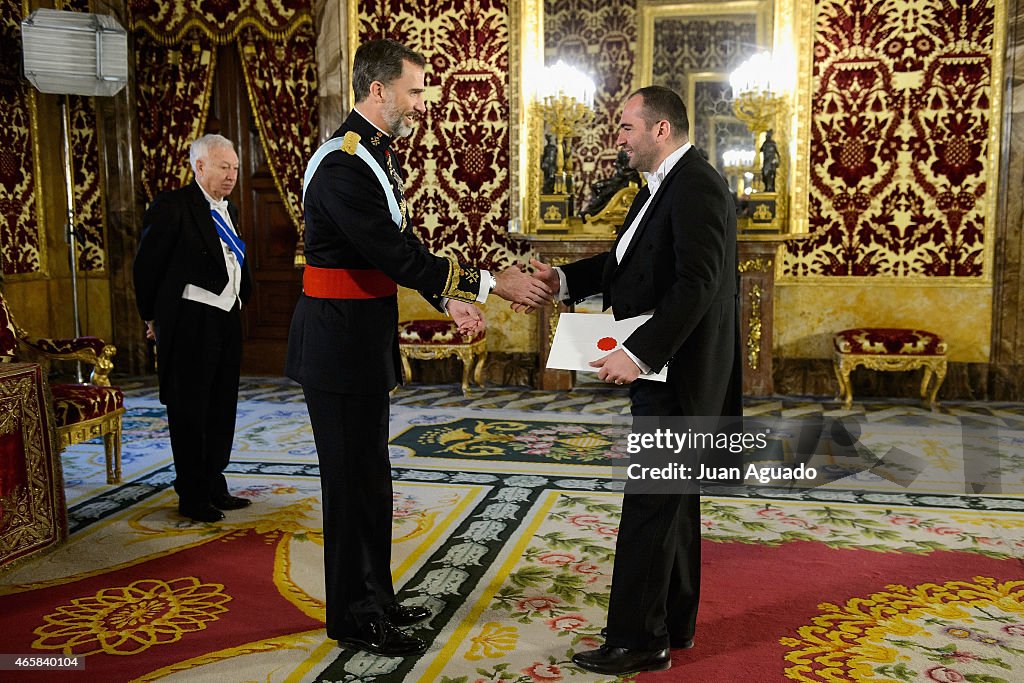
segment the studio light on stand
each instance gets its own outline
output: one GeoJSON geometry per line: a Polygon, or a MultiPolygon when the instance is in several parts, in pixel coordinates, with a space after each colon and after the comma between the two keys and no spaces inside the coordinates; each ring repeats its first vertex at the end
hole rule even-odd
{"type": "MultiPolygon", "coordinates": [[[[128,78],[128,60],[127,33],[112,16],[47,9],[38,9],[22,21],[23,67],[25,77],[42,93],[61,95],[61,128],[63,143],[63,165],[67,206],[66,238],[68,243],[72,292],[74,336],[81,336],[77,281],[78,257],[70,134],[70,118],[68,95],[95,96],[114,96],[126,85],[128,78]]],[[[81,364],[76,362],[76,378],[79,383],[83,382],[81,364]]]]}

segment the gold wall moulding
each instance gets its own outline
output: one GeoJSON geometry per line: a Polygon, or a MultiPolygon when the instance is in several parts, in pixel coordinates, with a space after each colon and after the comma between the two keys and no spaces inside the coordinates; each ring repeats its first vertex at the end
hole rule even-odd
{"type": "Polygon", "coordinates": [[[774,259],[757,258],[739,261],[738,270],[740,273],[753,272],[769,272],[774,264],[774,259]]]}
{"type": "Polygon", "coordinates": [[[749,366],[753,371],[759,368],[762,333],[762,319],[761,306],[762,290],[758,284],[753,284],[750,290],[750,312],[748,324],[748,332],[746,345],[748,350],[747,360],[749,366]]]}

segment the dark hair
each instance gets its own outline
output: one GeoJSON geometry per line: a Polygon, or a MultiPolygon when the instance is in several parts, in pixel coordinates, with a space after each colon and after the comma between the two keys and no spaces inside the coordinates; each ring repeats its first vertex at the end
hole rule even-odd
{"type": "Polygon", "coordinates": [[[688,136],[689,123],[686,107],[681,98],[672,90],[666,87],[654,85],[641,88],[634,92],[632,96],[641,96],[643,103],[641,116],[649,129],[658,121],[667,120],[671,127],[674,137],[688,136]]]}
{"type": "Polygon", "coordinates": [[[370,86],[375,80],[387,85],[402,76],[405,60],[423,68],[427,62],[421,54],[395,41],[388,39],[379,39],[363,43],[356,51],[354,58],[352,79],[355,101],[360,102],[369,95],[370,86]]]}

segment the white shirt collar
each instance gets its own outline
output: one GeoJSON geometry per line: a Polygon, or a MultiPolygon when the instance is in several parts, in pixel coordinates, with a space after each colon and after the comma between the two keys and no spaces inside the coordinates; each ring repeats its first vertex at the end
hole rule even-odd
{"type": "Polygon", "coordinates": [[[651,196],[655,194],[667,175],[687,151],[692,147],[692,143],[687,142],[664,159],[656,171],[652,173],[646,171],[645,174],[651,196]]]}
{"type": "Polygon", "coordinates": [[[225,211],[227,210],[228,202],[227,198],[225,197],[220,200],[216,200],[212,198],[202,185],[197,182],[209,204],[215,209],[225,211]]]}

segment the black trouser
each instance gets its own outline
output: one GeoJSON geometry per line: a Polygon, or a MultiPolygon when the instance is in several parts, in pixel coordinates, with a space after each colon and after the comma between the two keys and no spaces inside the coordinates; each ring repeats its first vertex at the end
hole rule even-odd
{"type": "Polygon", "coordinates": [[[388,448],[389,397],[387,393],[368,395],[339,394],[303,387],[320,465],[324,541],[327,635],[335,639],[351,634],[363,624],[382,615],[385,608],[396,602],[390,569],[392,534],[393,494],[388,448]]]}
{"type": "MultiPolygon", "coordinates": [[[[698,494],[666,494],[630,493],[627,485],[617,539],[608,617],[607,645],[648,650],[667,648],[670,641],[693,638],[696,623],[700,584],[700,499],[698,494]]],[[[681,411],[671,384],[640,380],[631,389],[631,411],[634,416],[679,416],[681,411]]]]}
{"type": "Polygon", "coordinates": [[[229,462],[235,429],[241,356],[241,319],[237,304],[230,312],[204,304],[186,300],[181,302],[175,329],[168,381],[172,384],[166,403],[169,433],[176,474],[174,487],[182,504],[188,506],[209,504],[211,497],[227,494],[227,485],[223,473],[229,462]]]}

